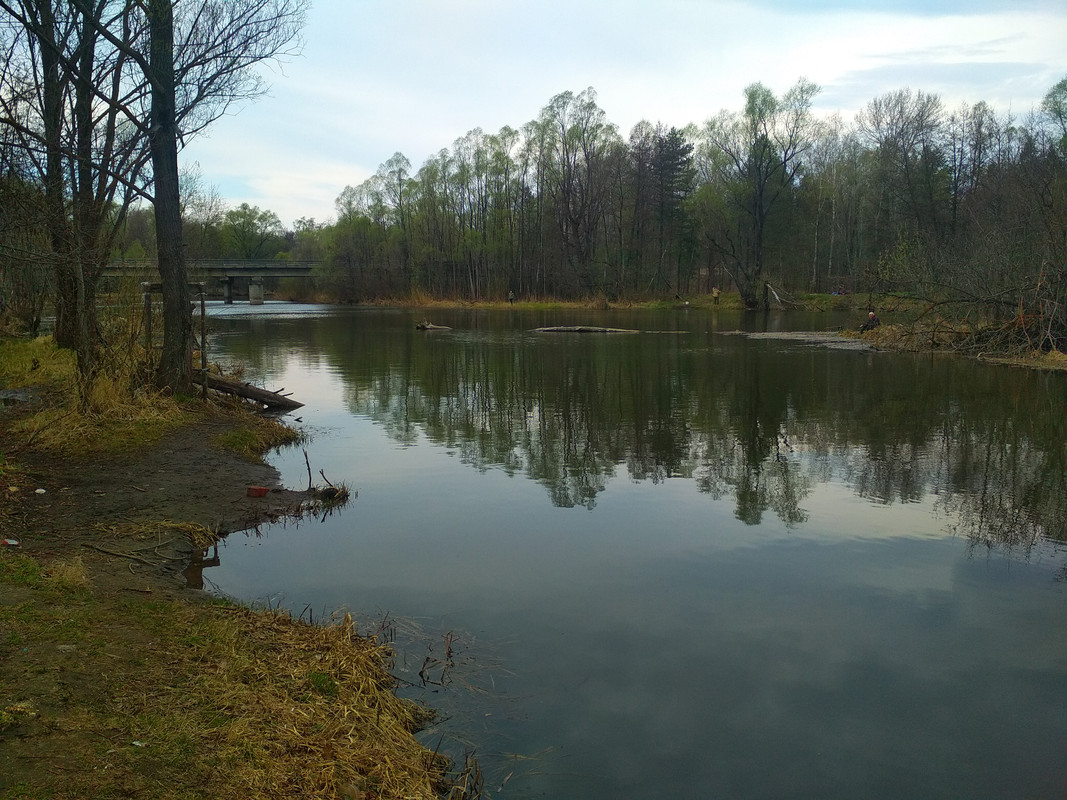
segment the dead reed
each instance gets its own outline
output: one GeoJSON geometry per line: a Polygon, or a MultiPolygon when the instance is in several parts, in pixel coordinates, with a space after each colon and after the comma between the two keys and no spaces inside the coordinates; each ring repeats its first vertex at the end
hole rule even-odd
{"type": "Polygon", "coordinates": [[[212,693],[220,713],[230,721],[219,741],[225,752],[224,759],[232,766],[231,783],[244,787],[247,796],[274,797],[320,796],[438,798],[448,770],[447,761],[422,747],[412,734],[433,716],[424,707],[397,697],[391,671],[392,651],[374,639],[358,637],[349,614],[332,626],[306,625],[281,612],[234,608],[221,611],[218,660],[205,682],[217,685],[212,693]]]}

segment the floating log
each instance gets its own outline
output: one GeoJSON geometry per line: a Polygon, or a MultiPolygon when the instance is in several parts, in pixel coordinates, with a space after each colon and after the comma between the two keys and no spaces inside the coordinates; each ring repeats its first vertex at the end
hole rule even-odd
{"type": "Polygon", "coordinates": [[[427,321],[423,321],[415,325],[417,330],[451,330],[451,328],[447,326],[436,325],[431,323],[427,321]]]}
{"type": "Polygon", "coordinates": [[[625,333],[632,334],[642,332],[638,330],[592,326],[552,326],[548,327],[535,328],[535,332],[552,332],[575,333],[625,333]]]}
{"type": "MultiPolygon", "coordinates": [[[[251,385],[247,383],[220,376],[209,372],[205,375],[208,388],[220,392],[235,395],[261,403],[269,408],[284,409],[295,409],[305,405],[287,396],[251,385]]],[[[197,378],[198,383],[203,378],[197,378]]]]}

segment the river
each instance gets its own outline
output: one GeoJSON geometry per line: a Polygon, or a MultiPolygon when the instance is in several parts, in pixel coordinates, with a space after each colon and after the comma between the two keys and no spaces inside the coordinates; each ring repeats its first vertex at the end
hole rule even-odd
{"type": "Polygon", "coordinates": [[[230,536],[205,578],[220,593],[320,620],[341,608],[358,612],[361,628],[395,640],[403,692],[443,711],[444,718],[422,736],[455,757],[473,750],[485,777],[486,796],[506,798],[1006,798],[1067,796],[1067,376],[988,365],[944,355],[889,354],[737,332],[826,330],[855,321],[823,315],[746,316],[726,311],[503,311],[364,309],[272,304],[211,308],[210,359],[246,364],[246,379],[291,392],[307,406],[295,412],[310,441],[270,457],[291,488],[306,488],[309,473],[347,484],[357,497],[339,513],[230,536]],[[582,324],[639,329],[641,334],[537,333],[537,326],[582,324]],[[416,331],[422,318],[451,330],[416,331]]]}

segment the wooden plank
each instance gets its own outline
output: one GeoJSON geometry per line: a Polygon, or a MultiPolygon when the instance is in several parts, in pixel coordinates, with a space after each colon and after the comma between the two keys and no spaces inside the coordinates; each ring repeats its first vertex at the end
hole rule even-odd
{"type": "Polygon", "coordinates": [[[206,382],[209,389],[246,398],[259,402],[271,408],[292,409],[302,407],[304,404],[282,395],[239,381],[206,372],[206,382]]]}
{"type": "Polygon", "coordinates": [[[549,326],[535,329],[535,332],[554,332],[577,333],[639,333],[642,331],[637,330],[592,326],[549,326]]]}

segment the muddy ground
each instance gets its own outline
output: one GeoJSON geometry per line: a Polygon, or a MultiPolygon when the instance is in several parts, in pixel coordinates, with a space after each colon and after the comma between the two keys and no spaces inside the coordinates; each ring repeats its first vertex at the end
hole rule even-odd
{"type": "Polygon", "coordinates": [[[140,525],[165,521],[197,523],[223,534],[273,520],[297,508],[309,497],[303,492],[281,488],[278,473],[271,467],[222,450],[213,441],[232,426],[225,418],[201,420],[172,433],[156,445],[137,452],[116,452],[104,458],[71,459],[10,446],[21,471],[17,493],[5,490],[4,502],[9,506],[3,537],[19,539],[21,553],[48,560],[80,555],[110,589],[138,586],[169,594],[186,590],[188,581],[183,571],[195,554],[192,544],[179,535],[160,541],[140,561],[104,553],[102,549],[130,552],[119,543],[110,549],[111,530],[125,523],[140,525]],[[249,486],[262,486],[271,490],[263,498],[249,497],[249,486]],[[143,561],[159,562],[154,568],[143,561]]]}

